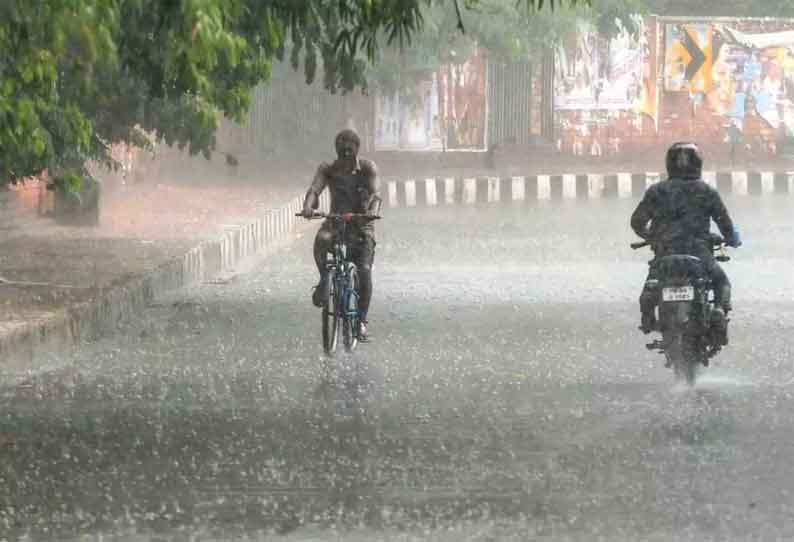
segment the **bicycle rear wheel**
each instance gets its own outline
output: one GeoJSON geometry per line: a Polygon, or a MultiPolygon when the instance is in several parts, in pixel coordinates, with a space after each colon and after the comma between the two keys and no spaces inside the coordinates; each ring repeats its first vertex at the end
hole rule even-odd
{"type": "Polygon", "coordinates": [[[322,310],[322,327],[323,345],[325,353],[331,355],[336,351],[337,346],[339,313],[337,309],[338,307],[338,295],[335,281],[329,278],[329,283],[322,310]]]}
{"type": "Polygon", "coordinates": [[[358,341],[359,315],[358,308],[358,282],[357,271],[355,267],[351,265],[347,277],[347,287],[342,300],[342,306],[340,311],[343,315],[343,341],[346,351],[350,352],[356,348],[358,341]]]}

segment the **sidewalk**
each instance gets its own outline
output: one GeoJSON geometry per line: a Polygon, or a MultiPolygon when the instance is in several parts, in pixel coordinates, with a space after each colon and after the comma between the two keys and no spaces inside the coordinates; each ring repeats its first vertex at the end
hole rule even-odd
{"type": "Polygon", "coordinates": [[[103,183],[100,223],[98,227],[77,227],[61,226],[37,212],[42,187],[35,182],[7,191],[0,190],[0,373],[11,356],[12,339],[64,316],[68,310],[95,302],[104,293],[128,283],[184,256],[201,242],[218,238],[231,227],[246,224],[295,197],[298,192],[282,179],[274,181],[234,180],[228,178],[209,182],[177,182],[166,178],[159,183],[146,182],[122,184],[115,181],[103,183]]]}

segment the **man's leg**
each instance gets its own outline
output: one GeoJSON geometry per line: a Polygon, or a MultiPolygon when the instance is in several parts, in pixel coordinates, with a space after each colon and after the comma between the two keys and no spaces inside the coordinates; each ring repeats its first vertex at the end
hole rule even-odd
{"type": "Polygon", "coordinates": [[[328,228],[324,226],[319,229],[315,239],[313,252],[320,279],[313,293],[312,299],[315,306],[322,307],[326,296],[327,288],[327,280],[326,261],[328,252],[332,250],[333,246],[333,232],[328,228]]]}
{"type": "Polygon", "coordinates": [[[711,277],[715,295],[714,294],[715,305],[722,307],[726,314],[732,310],[731,297],[731,284],[723,268],[715,261],[711,270],[711,277]]]}
{"type": "Polygon", "coordinates": [[[715,307],[712,313],[710,325],[714,338],[715,346],[724,346],[728,344],[728,322],[727,315],[731,309],[731,285],[726,273],[718,263],[713,256],[705,260],[708,264],[707,270],[711,278],[712,286],[714,290],[714,303],[715,307]]]}
{"type": "Polygon", "coordinates": [[[376,243],[372,232],[365,232],[353,251],[351,256],[358,269],[359,291],[359,302],[358,302],[360,318],[359,340],[366,342],[368,339],[368,313],[371,301],[373,289],[372,274],[372,267],[374,260],[375,247],[376,243]]]}
{"type": "Polygon", "coordinates": [[[640,329],[646,334],[651,332],[657,330],[658,326],[656,315],[656,307],[658,303],[659,292],[658,291],[658,282],[653,264],[652,262],[649,266],[649,271],[639,300],[641,312],[641,324],[640,329]]]}

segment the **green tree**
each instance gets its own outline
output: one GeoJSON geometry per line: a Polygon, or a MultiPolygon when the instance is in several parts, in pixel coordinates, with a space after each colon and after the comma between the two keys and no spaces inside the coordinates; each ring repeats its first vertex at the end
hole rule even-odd
{"type": "MultiPolygon", "coordinates": [[[[332,91],[366,86],[366,63],[375,61],[383,42],[408,45],[412,37],[420,35],[428,13],[448,13],[451,6],[460,14],[460,7],[455,0],[201,0],[5,0],[0,3],[0,155],[0,184],[47,171],[60,185],[76,189],[87,176],[86,164],[92,160],[113,167],[109,146],[115,142],[146,143],[145,133],[208,157],[215,148],[215,135],[220,115],[241,121],[249,105],[251,89],[269,79],[272,62],[289,57],[296,68],[302,67],[309,82],[322,70],[324,85],[332,91]]],[[[462,8],[482,39],[497,37],[497,26],[485,31],[495,0],[465,0],[462,8]]],[[[536,16],[533,0],[515,4],[527,21],[536,16]]],[[[457,29],[461,18],[442,21],[446,28],[457,29]]]]}
{"type": "Polygon", "coordinates": [[[104,69],[115,69],[116,55],[114,37],[118,28],[118,16],[111,1],[69,5],[65,2],[34,1],[4,2],[0,4],[0,50],[4,51],[0,63],[0,179],[14,179],[36,173],[47,167],[64,178],[74,177],[75,171],[67,166],[95,153],[97,142],[89,119],[80,104],[90,100],[96,91],[95,74],[104,69]],[[58,165],[51,159],[59,156],[58,165]],[[81,100],[73,100],[71,96],[79,96],[81,100]]]}
{"type": "Polygon", "coordinates": [[[480,0],[466,3],[464,9],[458,10],[453,3],[437,3],[424,6],[422,10],[423,30],[415,34],[408,48],[385,50],[370,72],[370,78],[382,88],[392,90],[401,89],[409,99],[418,81],[444,64],[463,61],[470,57],[476,45],[486,50],[490,58],[507,63],[538,60],[549,48],[577,30],[577,23],[590,20],[606,36],[618,31],[618,20],[622,27],[637,31],[636,23],[632,15],[645,13],[641,0],[600,0],[596,3],[575,2],[558,5],[552,10],[513,0],[480,0]]]}
{"type": "Polygon", "coordinates": [[[702,2],[691,2],[687,0],[646,0],[647,9],[653,13],[670,16],[707,16],[711,17],[720,16],[749,17],[794,17],[794,2],[790,0],[758,0],[750,2],[743,0],[706,0],[702,2]]]}

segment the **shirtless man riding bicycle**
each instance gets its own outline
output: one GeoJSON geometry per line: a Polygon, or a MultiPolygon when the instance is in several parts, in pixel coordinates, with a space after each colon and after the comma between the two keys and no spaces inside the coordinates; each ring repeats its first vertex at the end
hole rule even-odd
{"type": "MultiPolygon", "coordinates": [[[[332,164],[322,163],[319,167],[312,183],[305,196],[302,215],[310,219],[318,207],[320,195],[325,188],[329,189],[331,197],[331,213],[338,214],[356,213],[374,216],[379,215],[382,204],[376,167],[372,161],[358,158],[360,139],[353,130],[344,130],[336,136],[335,143],[337,158],[332,164]]],[[[358,267],[360,320],[358,334],[359,341],[368,342],[368,312],[372,294],[372,267],[376,245],[373,222],[369,220],[356,221],[354,218],[347,229],[348,235],[347,243],[350,251],[349,257],[358,267]]],[[[326,265],[326,256],[332,248],[334,231],[329,223],[325,222],[316,235],[314,246],[314,258],[321,278],[313,294],[313,302],[318,308],[322,306],[328,284],[326,265]]]]}

